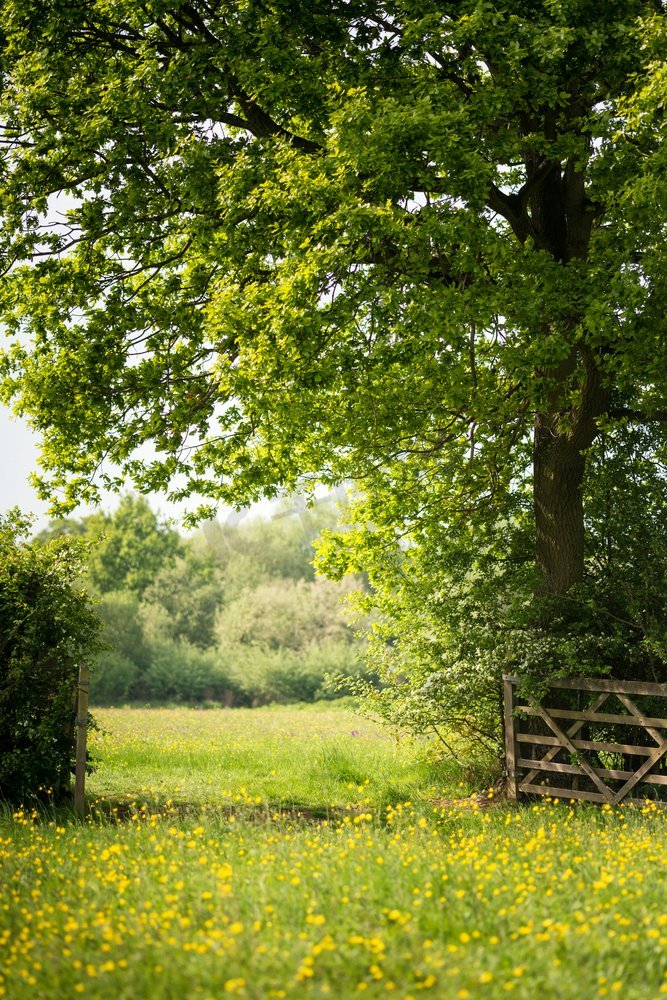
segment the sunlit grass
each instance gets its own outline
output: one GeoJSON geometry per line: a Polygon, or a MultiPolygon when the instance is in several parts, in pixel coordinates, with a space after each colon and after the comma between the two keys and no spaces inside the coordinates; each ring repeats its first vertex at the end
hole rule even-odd
{"type": "Polygon", "coordinates": [[[604,996],[644,1000],[667,994],[667,817],[654,807],[602,809],[546,801],[517,808],[478,798],[455,801],[455,788],[443,788],[424,768],[421,748],[399,742],[347,712],[285,709],[223,713],[109,711],[100,715],[108,734],[97,737],[103,763],[93,781],[93,801],[108,796],[82,823],[63,813],[6,810],[0,817],[0,997],[53,1000],[78,996],[123,1000],[237,996],[254,1000],[301,996],[435,998],[461,1000],[505,997],[578,1000],[604,996]],[[415,796],[387,802],[387,788],[403,783],[415,796]]]}
{"type": "Polygon", "coordinates": [[[95,712],[101,729],[90,741],[101,765],[88,781],[89,797],[117,801],[138,800],[152,806],[169,802],[198,807],[230,807],[247,814],[249,807],[292,812],[302,810],[320,815],[346,807],[353,800],[377,807],[416,797],[435,797],[461,778],[451,763],[434,766],[425,760],[425,745],[406,736],[398,740],[377,724],[364,719],[344,707],[293,707],[231,710],[151,709],[102,709],[95,712]]]}

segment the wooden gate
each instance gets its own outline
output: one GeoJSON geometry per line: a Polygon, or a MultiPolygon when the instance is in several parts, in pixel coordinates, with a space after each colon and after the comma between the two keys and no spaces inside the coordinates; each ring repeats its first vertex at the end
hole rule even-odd
{"type": "Polygon", "coordinates": [[[542,702],[517,697],[518,678],[504,677],[506,755],[509,799],[517,799],[522,792],[615,805],[622,801],[642,804],[649,798],[667,806],[667,772],[665,762],[667,749],[667,691],[667,684],[581,678],[552,680],[542,702]]]}

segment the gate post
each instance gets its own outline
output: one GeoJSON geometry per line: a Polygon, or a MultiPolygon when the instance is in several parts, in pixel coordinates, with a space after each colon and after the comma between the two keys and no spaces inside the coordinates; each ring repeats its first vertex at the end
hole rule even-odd
{"type": "Polygon", "coordinates": [[[89,666],[81,664],[79,673],[76,724],[76,755],[74,801],[74,809],[79,815],[83,816],[85,809],[85,785],[87,750],[88,705],[89,699],[89,666]]]}
{"type": "Polygon", "coordinates": [[[514,707],[514,687],[512,678],[504,676],[503,681],[504,703],[504,720],[507,786],[507,796],[510,801],[516,801],[518,797],[518,787],[516,767],[517,753],[517,744],[515,734],[515,725],[513,713],[514,707]]]}

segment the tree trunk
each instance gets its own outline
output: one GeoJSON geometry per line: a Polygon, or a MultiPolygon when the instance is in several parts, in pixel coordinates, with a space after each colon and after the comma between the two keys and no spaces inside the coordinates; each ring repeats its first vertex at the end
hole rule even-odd
{"type": "MultiPolygon", "coordinates": [[[[586,463],[585,454],[569,434],[557,431],[562,414],[538,415],[535,422],[533,444],[533,496],[535,523],[535,552],[539,578],[536,597],[563,595],[574,585],[582,581],[584,574],[584,524],[583,483],[586,463]]],[[[544,734],[544,724],[540,718],[528,718],[525,723],[526,731],[535,735],[544,734]]],[[[527,748],[529,758],[540,759],[543,748],[534,745],[527,748]]],[[[541,612],[534,625],[549,628],[549,619],[543,620],[541,612]]]]}
{"type": "MultiPolygon", "coordinates": [[[[586,464],[585,453],[598,434],[597,420],[607,406],[607,390],[603,387],[595,356],[590,347],[573,336],[582,318],[573,314],[566,322],[567,338],[572,345],[570,355],[560,363],[538,373],[552,384],[542,412],[537,414],[534,427],[534,504],[536,535],[536,563],[542,579],[540,591],[554,596],[566,593],[572,586],[582,581],[584,573],[584,516],[582,491],[586,464]]],[[[586,259],[595,213],[586,196],[585,173],[573,157],[564,167],[559,162],[545,163],[540,155],[528,153],[526,160],[526,176],[532,184],[529,197],[531,231],[536,245],[561,263],[586,259]]],[[[544,133],[550,140],[556,136],[557,125],[554,115],[547,111],[544,118],[544,133]]]]}
{"type": "Polygon", "coordinates": [[[553,596],[564,594],[574,585],[582,581],[584,574],[584,520],[583,487],[586,464],[586,451],[598,435],[598,419],[608,406],[608,392],[602,381],[594,356],[587,347],[572,350],[570,357],[562,365],[544,372],[553,382],[548,412],[538,413],[535,420],[533,444],[533,495],[536,533],[536,563],[542,579],[540,591],[553,596]],[[567,406],[568,392],[575,403],[567,406]]]}
{"type": "Polygon", "coordinates": [[[536,537],[536,560],[545,591],[551,595],[563,594],[584,578],[584,517],[582,487],[585,468],[585,456],[566,435],[554,435],[550,426],[538,417],[534,434],[534,502],[536,537]]]}

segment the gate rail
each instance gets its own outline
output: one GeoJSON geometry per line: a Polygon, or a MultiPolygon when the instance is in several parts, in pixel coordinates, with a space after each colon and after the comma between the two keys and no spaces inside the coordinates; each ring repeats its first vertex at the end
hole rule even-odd
{"type": "MultiPolygon", "coordinates": [[[[543,795],[617,805],[622,801],[642,804],[660,794],[660,789],[652,787],[644,798],[630,796],[640,786],[667,786],[667,773],[664,769],[667,752],[667,718],[655,715],[655,701],[645,713],[637,703],[638,698],[664,699],[657,707],[661,715],[667,715],[667,684],[586,678],[556,679],[549,682],[547,693],[541,702],[517,698],[518,677],[504,677],[504,714],[508,797],[515,801],[522,793],[543,795]],[[579,701],[588,698],[584,708],[564,708],[567,692],[574,694],[579,701]],[[638,743],[634,737],[638,726],[645,743],[638,743]]],[[[667,801],[656,802],[667,807],[667,801]]]]}

